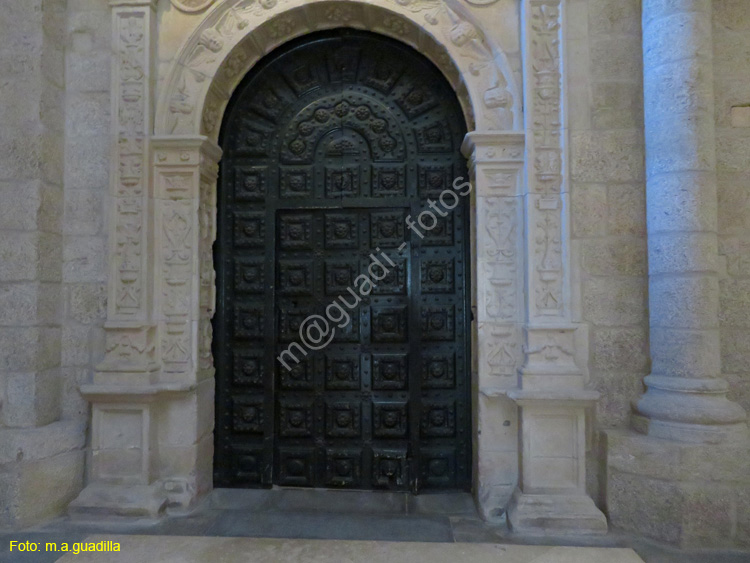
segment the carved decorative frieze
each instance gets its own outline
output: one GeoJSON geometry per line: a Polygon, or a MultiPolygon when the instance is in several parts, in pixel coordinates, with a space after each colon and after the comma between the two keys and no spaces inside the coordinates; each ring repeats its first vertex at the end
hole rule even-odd
{"type": "Polygon", "coordinates": [[[214,308],[214,276],[212,246],[216,236],[215,213],[216,178],[218,173],[219,149],[204,138],[155,138],[152,143],[154,167],[155,213],[155,234],[156,312],[160,337],[161,362],[164,374],[195,374],[196,369],[206,370],[211,368],[210,345],[210,322],[214,308]]]}
{"type": "Polygon", "coordinates": [[[118,275],[116,281],[115,309],[125,317],[127,311],[134,314],[140,311],[143,294],[142,260],[143,254],[143,199],[135,198],[120,198],[116,199],[115,255],[118,265],[118,275]]]}
{"type": "Polygon", "coordinates": [[[113,99],[112,120],[116,146],[114,153],[113,174],[114,219],[113,245],[114,249],[113,272],[111,283],[110,310],[112,319],[124,319],[144,318],[146,302],[146,230],[142,227],[146,211],[145,172],[147,165],[147,138],[150,126],[148,109],[150,102],[150,50],[148,42],[152,13],[149,7],[144,6],[133,9],[113,9],[114,44],[113,61],[116,89],[113,99]]]}
{"type": "Polygon", "coordinates": [[[519,327],[524,320],[523,295],[524,274],[523,269],[524,234],[523,215],[524,206],[523,189],[524,135],[513,133],[473,133],[468,135],[462,149],[470,161],[470,168],[476,193],[477,223],[476,239],[477,251],[477,308],[479,355],[479,385],[486,389],[509,389],[517,386],[516,373],[523,360],[519,327]]]}
{"type": "Polygon", "coordinates": [[[524,369],[535,374],[554,373],[558,374],[565,373],[582,373],[576,363],[575,352],[576,354],[575,329],[563,328],[541,328],[537,329],[526,329],[526,363],[524,369]]]}
{"type": "Polygon", "coordinates": [[[194,225],[194,207],[191,200],[164,200],[157,202],[159,217],[157,223],[161,229],[157,234],[157,238],[160,242],[158,252],[161,283],[159,297],[162,304],[160,313],[164,323],[159,326],[161,337],[161,362],[165,373],[190,373],[192,368],[192,325],[190,317],[192,309],[194,280],[192,274],[194,255],[193,235],[194,225]]]}
{"type": "Polygon", "coordinates": [[[480,320],[511,322],[517,321],[519,311],[517,288],[519,233],[519,220],[518,213],[519,199],[514,197],[504,197],[502,198],[485,198],[483,208],[484,219],[481,226],[486,232],[482,234],[483,246],[480,251],[483,256],[483,274],[478,282],[482,289],[480,297],[482,314],[480,320]]]}
{"type": "MultiPolygon", "coordinates": [[[[523,218],[522,177],[524,146],[523,135],[513,134],[469,133],[462,149],[470,159],[470,167],[477,195],[477,290],[478,322],[496,325],[502,323],[519,323],[523,321],[523,292],[519,291],[523,284],[523,218]]],[[[492,333],[488,331],[487,338],[493,338],[492,333]]]]}
{"type": "MultiPolygon", "coordinates": [[[[115,326],[110,324],[106,326],[105,345],[105,359],[96,369],[100,372],[114,372],[124,374],[152,372],[156,369],[156,340],[154,327],[139,327],[115,326]]],[[[123,384],[128,382],[122,381],[123,384]]]]}
{"type": "Polygon", "coordinates": [[[480,348],[479,352],[480,368],[480,385],[487,385],[491,383],[485,376],[507,378],[507,380],[491,384],[492,387],[503,386],[509,388],[516,387],[517,383],[516,376],[517,370],[523,359],[518,325],[506,325],[482,324],[479,328],[479,334],[480,348]]]}
{"type": "Polygon", "coordinates": [[[559,198],[548,197],[534,200],[533,216],[535,220],[532,240],[534,247],[534,259],[535,269],[533,273],[536,282],[534,286],[535,312],[540,315],[559,315],[563,307],[562,266],[562,233],[561,218],[562,206],[559,198]]]}
{"type": "Polygon", "coordinates": [[[527,28],[530,32],[527,44],[530,56],[527,61],[529,102],[527,107],[531,129],[529,141],[529,172],[528,183],[531,196],[527,211],[531,246],[530,284],[533,289],[530,313],[532,317],[562,317],[567,313],[564,295],[563,247],[564,243],[562,194],[564,190],[563,146],[562,79],[561,39],[562,33],[560,0],[527,0],[527,28]]]}

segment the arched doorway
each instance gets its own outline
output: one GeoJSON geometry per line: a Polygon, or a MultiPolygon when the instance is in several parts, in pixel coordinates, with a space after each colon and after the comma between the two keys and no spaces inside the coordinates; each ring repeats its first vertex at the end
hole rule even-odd
{"type": "MultiPolygon", "coordinates": [[[[166,507],[188,508],[213,487],[214,405],[213,319],[216,300],[212,246],[216,236],[216,183],[221,150],[215,143],[226,104],[247,72],[276,47],[313,31],[344,27],[371,30],[418,49],[441,69],[459,96],[469,130],[462,148],[470,163],[476,204],[472,212],[476,321],[472,328],[475,346],[472,387],[475,494],[483,515],[491,516],[509,505],[509,521],[570,528],[571,522],[600,529],[605,520],[585,493],[585,412],[599,396],[587,389],[588,331],[577,310],[570,241],[569,136],[565,97],[566,4],[559,0],[525,1],[516,16],[507,12],[508,1],[482,5],[455,0],[436,1],[348,0],[223,1],[187,19],[162,17],[155,1],[112,2],[112,124],[108,302],[105,358],[81,393],[92,403],[89,483],[75,503],[76,510],[92,509],[96,515],[159,515],[166,507]]],[[[266,469],[265,458],[250,453],[237,459],[237,468],[252,475],[266,469]]],[[[399,468],[385,459],[389,474],[399,468]]]]}
{"type": "Polygon", "coordinates": [[[254,487],[273,485],[386,490],[470,489],[471,477],[469,202],[461,179],[469,176],[459,148],[467,130],[456,95],[440,72],[425,58],[404,44],[370,33],[342,29],[304,37],[278,50],[259,63],[236,90],[225,115],[220,142],[223,149],[218,194],[218,237],[215,249],[217,300],[213,345],[216,373],[215,485],[254,487]],[[301,337],[313,315],[330,330],[318,343],[301,337]]]}

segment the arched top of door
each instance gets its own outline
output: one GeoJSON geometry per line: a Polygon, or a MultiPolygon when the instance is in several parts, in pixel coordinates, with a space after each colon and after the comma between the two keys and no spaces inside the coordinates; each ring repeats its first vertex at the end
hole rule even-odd
{"type": "Polygon", "coordinates": [[[520,131],[523,123],[521,94],[503,52],[488,40],[479,23],[472,20],[455,0],[224,0],[214,5],[184,43],[167,75],[157,108],[154,133],[159,136],[180,135],[203,135],[217,140],[223,112],[234,90],[254,64],[275,48],[290,40],[315,31],[345,27],[367,30],[397,39],[423,53],[440,69],[456,92],[470,131],[520,131]]]}

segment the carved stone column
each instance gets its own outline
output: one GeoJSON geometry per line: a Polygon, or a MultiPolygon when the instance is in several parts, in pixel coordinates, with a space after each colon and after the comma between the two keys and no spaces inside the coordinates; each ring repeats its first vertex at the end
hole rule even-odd
{"type": "Polygon", "coordinates": [[[648,390],[635,405],[634,427],[645,434],[687,442],[722,442],[747,439],[746,413],[740,406],[726,399],[727,383],[720,378],[719,307],[717,220],[712,23],[710,0],[687,0],[677,3],[660,0],[644,0],[643,9],[644,84],[649,258],[650,336],[652,373],[644,379],[648,390]]]}
{"type": "Polygon", "coordinates": [[[520,482],[508,510],[509,524],[514,531],[543,534],[580,533],[606,533],[607,521],[585,491],[586,411],[599,398],[597,393],[585,389],[588,339],[586,326],[572,323],[570,291],[567,168],[564,98],[561,86],[563,73],[564,0],[524,0],[523,7],[527,149],[526,160],[525,220],[527,232],[526,297],[527,315],[524,337],[525,361],[519,372],[519,388],[507,393],[520,407],[520,482]]]}

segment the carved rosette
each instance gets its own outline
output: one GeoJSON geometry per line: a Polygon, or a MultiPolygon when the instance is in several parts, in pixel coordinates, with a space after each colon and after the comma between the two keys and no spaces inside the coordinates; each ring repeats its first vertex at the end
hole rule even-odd
{"type": "Polygon", "coordinates": [[[531,267],[529,274],[532,289],[530,313],[532,318],[564,317],[567,313],[564,292],[563,250],[564,242],[563,222],[564,162],[562,133],[563,129],[561,38],[561,0],[527,0],[527,25],[529,29],[527,71],[527,90],[530,94],[528,122],[531,126],[529,149],[529,193],[528,218],[531,267]]]}

